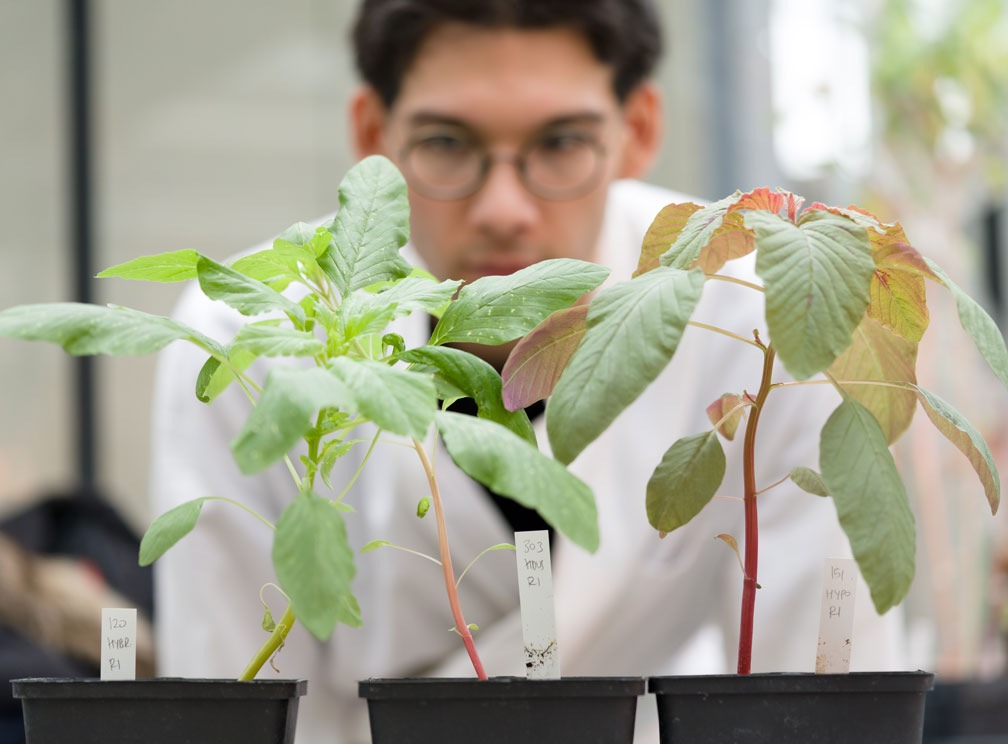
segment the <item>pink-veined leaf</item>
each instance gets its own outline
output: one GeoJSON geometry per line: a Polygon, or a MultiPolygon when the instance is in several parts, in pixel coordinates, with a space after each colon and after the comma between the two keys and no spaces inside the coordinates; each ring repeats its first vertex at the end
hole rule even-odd
{"type": "Polygon", "coordinates": [[[716,202],[707,205],[691,214],[676,239],[668,250],[659,257],[660,265],[683,270],[695,267],[703,249],[723,224],[725,216],[742,195],[738,192],[732,195],[716,202]]]}
{"type": "Polygon", "coordinates": [[[745,403],[739,395],[732,393],[725,393],[706,408],[706,412],[711,423],[719,433],[729,441],[733,440],[739,425],[743,419],[745,403]]]}
{"type": "Polygon", "coordinates": [[[509,355],[502,372],[504,406],[510,411],[516,411],[550,395],[568,361],[584,336],[589,305],[582,304],[554,312],[517,343],[509,355]]]}
{"type": "Polygon", "coordinates": [[[705,274],[713,274],[720,270],[727,261],[745,256],[753,251],[755,247],[755,241],[753,233],[744,226],[742,212],[732,211],[725,216],[721,225],[713,232],[707,245],[703,249],[693,265],[704,270],[705,274]]]}
{"type": "Polygon", "coordinates": [[[786,204],[786,195],[779,191],[774,191],[766,187],[760,187],[741,196],[737,202],[731,207],[730,211],[757,209],[768,211],[779,214],[786,204]]]}

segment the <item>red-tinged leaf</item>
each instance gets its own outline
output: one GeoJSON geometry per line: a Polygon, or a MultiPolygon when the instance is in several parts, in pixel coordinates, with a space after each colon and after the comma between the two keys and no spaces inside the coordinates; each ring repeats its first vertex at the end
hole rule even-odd
{"type": "Polygon", "coordinates": [[[863,209],[855,205],[851,205],[845,208],[835,206],[827,205],[821,202],[815,202],[803,211],[803,216],[811,212],[819,210],[846,217],[853,220],[858,224],[864,227],[872,227],[881,231],[886,227],[877,217],[863,209]]]}
{"type": "Polygon", "coordinates": [[[736,193],[693,212],[668,251],[661,255],[659,260],[662,266],[685,270],[695,267],[703,249],[722,225],[727,212],[741,197],[740,192],[736,193]]]}
{"type": "Polygon", "coordinates": [[[798,196],[790,192],[786,192],[787,200],[787,215],[792,222],[797,222],[797,218],[802,205],[805,201],[803,197],[798,196]]]}
{"type": "Polygon", "coordinates": [[[938,430],[966,456],[981,481],[992,514],[996,513],[999,504],[1000,492],[999,476],[991,451],[981,435],[963,416],[944,400],[924,389],[916,387],[917,395],[929,418],[938,430]]]}
{"type": "Polygon", "coordinates": [[[712,424],[719,433],[729,441],[733,440],[739,425],[743,419],[745,403],[741,397],[732,393],[727,393],[720,397],[706,408],[707,415],[712,424]]]}
{"type": "Polygon", "coordinates": [[[712,499],[723,480],[726,464],[725,456],[716,432],[711,431],[679,439],[668,450],[649,480],[646,490],[646,509],[650,524],[660,531],[670,532],[687,523],[712,499]]]}
{"type": "Polygon", "coordinates": [[[659,257],[665,253],[676,240],[692,214],[702,208],[696,204],[687,202],[669,204],[658,213],[652,222],[644,236],[638,265],[633,275],[635,277],[659,266],[659,257]]]}
{"type": "Polygon", "coordinates": [[[926,291],[924,277],[931,274],[923,258],[906,240],[901,228],[896,226],[883,233],[869,231],[876,268],[869,288],[870,300],[867,315],[911,342],[919,342],[929,324],[929,313],[926,303],[926,291]]]}
{"type": "Polygon", "coordinates": [[[754,209],[766,210],[775,213],[780,213],[785,206],[786,202],[786,198],[784,194],[778,191],[773,191],[765,187],[761,187],[743,195],[730,210],[731,211],[754,209]]]}
{"type": "MultiPolygon", "coordinates": [[[[724,542],[734,553],[738,561],[738,562],[744,578],[745,576],[745,566],[736,540],[733,536],[726,533],[720,533],[714,537],[724,542]]],[[[758,583],[757,584],[757,588],[761,588],[758,583]]]]}
{"type": "Polygon", "coordinates": [[[518,342],[510,353],[502,371],[504,405],[510,411],[516,411],[549,396],[566,365],[584,336],[589,305],[581,304],[552,313],[527,335],[518,342]]]}
{"type": "Polygon", "coordinates": [[[870,381],[885,383],[916,383],[915,369],[918,345],[891,332],[871,318],[865,318],[853,333],[851,346],[837,358],[829,369],[830,376],[837,380],[840,388],[851,398],[859,402],[873,414],[890,444],[900,437],[910,424],[916,408],[916,397],[914,391],[886,385],[861,384],[870,381]]]}
{"type": "Polygon", "coordinates": [[[708,243],[702,250],[694,265],[702,269],[707,274],[713,274],[720,270],[727,261],[741,257],[750,253],[755,249],[755,239],[753,233],[744,226],[742,213],[735,211],[726,215],[721,225],[712,235],[708,243]]]}

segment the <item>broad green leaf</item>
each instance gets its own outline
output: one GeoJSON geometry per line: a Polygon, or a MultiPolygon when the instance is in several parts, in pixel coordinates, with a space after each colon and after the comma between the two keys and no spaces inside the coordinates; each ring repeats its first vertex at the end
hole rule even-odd
{"type": "Polygon", "coordinates": [[[995,514],[999,506],[1000,492],[1000,484],[998,472],[991,451],[981,435],[961,414],[945,401],[936,395],[916,386],[917,396],[929,418],[938,430],[966,456],[981,481],[991,512],[995,514]]]}
{"type": "Polygon", "coordinates": [[[983,357],[1002,383],[1008,388],[1008,353],[1004,337],[997,325],[984,309],[953,281],[939,266],[929,259],[925,258],[928,266],[938,278],[951,292],[955,300],[961,325],[971,337],[983,357]]]}
{"type": "Polygon", "coordinates": [[[196,396],[201,402],[208,403],[215,399],[221,393],[236,379],[236,372],[240,373],[249,367],[258,357],[255,353],[232,349],[227,349],[228,365],[223,364],[219,358],[212,356],[208,358],[198,374],[195,392],[196,396]]]}
{"type": "Polygon", "coordinates": [[[326,252],[332,243],[334,237],[325,226],[312,227],[304,223],[297,223],[274,240],[273,249],[276,254],[289,262],[295,267],[299,266],[303,269],[317,270],[317,259],[326,252]]]}
{"type": "Polygon", "coordinates": [[[472,398],[476,402],[478,416],[502,424],[531,444],[536,445],[536,437],[528,417],[523,410],[511,412],[504,407],[502,396],[502,383],[500,375],[491,365],[480,358],[455,348],[448,347],[426,346],[402,353],[399,358],[406,362],[425,365],[436,369],[439,382],[445,383],[464,397],[472,398]]]}
{"type": "Polygon", "coordinates": [[[824,497],[828,497],[830,495],[825,483],[821,475],[812,469],[805,467],[796,467],[790,472],[789,477],[796,485],[804,491],[813,495],[824,497]]]}
{"type": "Polygon", "coordinates": [[[139,565],[147,566],[158,560],[161,556],[194,528],[207,498],[197,498],[175,507],[156,518],[148,528],[143,537],[139,549],[139,565]]]}
{"type": "Polygon", "coordinates": [[[259,472],[285,455],[312,426],[311,415],[322,408],[354,405],[353,395],[345,383],[332,373],[318,368],[305,368],[275,367],[267,376],[261,397],[231,445],[232,452],[241,471],[246,474],[259,472]]]}
{"type": "Polygon", "coordinates": [[[352,393],[357,411],[383,429],[399,435],[420,439],[426,436],[437,407],[436,389],[430,376],[372,360],[337,357],[331,361],[331,372],[341,380],[352,393]]]}
{"type": "Polygon", "coordinates": [[[686,270],[695,266],[703,248],[721,228],[726,214],[742,195],[738,191],[732,195],[708,205],[692,213],[676,239],[666,252],[661,255],[659,260],[662,266],[686,270]]]}
{"type": "Polygon", "coordinates": [[[854,332],[851,345],[830,365],[829,374],[846,394],[870,410],[879,423],[889,443],[895,442],[909,427],[916,409],[916,397],[913,390],[888,384],[916,383],[917,344],[892,332],[867,316],[854,332]],[[877,381],[883,384],[864,384],[877,381]]]}
{"type": "Polygon", "coordinates": [[[78,303],[44,303],[17,306],[0,311],[0,336],[59,344],[68,353],[77,356],[93,355],[136,356],[150,354],[177,340],[188,340],[211,354],[224,354],[219,344],[189,327],[172,319],[122,307],[109,307],[78,303]]]}
{"type": "Polygon", "coordinates": [[[914,520],[903,484],[887,444],[885,436],[871,412],[852,399],[846,398],[831,415],[822,429],[820,441],[820,471],[827,490],[833,498],[841,525],[848,537],[854,556],[869,587],[876,610],[881,614],[899,603],[909,590],[914,574],[915,544],[914,520]]]}
{"type": "Polygon", "coordinates": [[[312,493],[303,492],[288,505],[276,526],[272,556],[279,584],[291,600],[295,615],[314,636],[321,640],[328,638],[338,622],[359,625],[359,610],[352,596],[351,583],[355,573],[354,556],[348,542],[345,524],[341,513],[328,501],[312,493]]]}
{"type": "Polygon", "coordinates": [[[729,441],[733,440],[738,427],[743,420],[746,403],[738,394],[728,393],[721,396],[706,408],[708,418],[719,434],[729,441]]]}
{"type": "Polygon", "coordinates": [[[115,277],[133,280],[141,280],[168,283],[190,280],[197,277],[196,266],[201,255],[194,250],[186,249],[135,258],[108,268],[98,274],[98,278],[115,277]]]}
{"type": "Polygon", "coordinates": [[[295,330],[288,327],[279,327],[268,324],[250,324],[243,327],[236,335],[231,344],[231,353],[238,351],[247,351],[259,356],[273,357],[278,356],[312,356],[324,352],[324,345],[322,341],[309,332],[295,330]]]}
{"type": "Polygon", "coordinates": [[[457,291],[461,282],[454,280],[438,282],[427,276],[409,276],[374,293],[358,293],[359,301],[364,304],[370,301],[377,305],[395,305],[395,317],[400,317],[416,311],[424,311],[436,317],[440,316],[457,291]]]}
{"type": "Polygon", "coordinates": [[[633,275],[635,277],[660,266],[660,257],[666,253],[681,233],[691,215],[701,209],[700,205],[690,202],[669,204],[660,210],[653,220],[645,234],[642,245],[637,267],[633,275]]]}
{"type": "Polygon", "coordinates": [[[370,156],[357,163],[345,176],[339,187],[339,209],[331,229],[335,242],[318,260],[341,295],[345,297],[352,291],[383,281],[398,279],[410,275],[411,267],[399,252],[407,241],[409,232],[409,208],[405,181],[393,164],[382,156],[370,156]]]}
{"type": "Polygon", "coordinates": [[[305,319],[305,313],[302,307],[267,285],[206,257],[201,257],[197,265],[200,287],[209,298],[224,302],[246,316],[252,316],[268,312],[279,311],[303,324],[305,319]]]}
{"type": "Polygon", "coordinates": [[[745,215],[745,225],[755,230],[757,248],[756,271],[765,282],[766,300],[766,318],[770,336],[780,359],[789,372],[799,380],[806,379],[828,367],[847,347],[868,306],[868,289],[875,267],[866,230],[845,217],[818,210],[804,213],[800,226],[776,215],[753,211],[745,215]]]}
{"type": "Polygon", "coordinates": [[[583,295],[597,288],[607,277],[610,270],[592,263],[575,259],[548,259],[506,276],[486,276],[462,287],[457,298],[446,310],[434,330],[430,343],[435,346],[451,342],[469,342],[494,345],[508,342],[525,335],[552,312],[571,305],[583,295]]]}
{"type": "Polygon", "coordinates": [[[584,336],[589,305],[576,305],[552,313],[516,344],[510,353],[501,373],[505,408],[513,411],[522,409],[550,395],[566,365],[584,336]]]}
{"type": "Polygon", "coordinates": [[[570,462],[590,443],[660,374],[674,354],[686,325],[702,293],[704,274],[699,270],[683,271],[667,267],[660,267],[635,278],[603,290],[591,304],[588,317],[588,330],[560,378],[547,405],[547,429],[552,450],[561,462],[570,462]]]}
{"type": "Polygon", "coordinates": [[[297,272],[285,258],[271,248],[237,258],[230,266],[234,270],[252,279],[258,280],[278,292],[282,292],[289,285],[291,281],[299,279],[297,272]]]}
{"type": "Polygon", "coordinates": [[[586,550],[593,552],[598,548],[599,536],[597,511],[591,489],[558,462],[542,453],[538,449],[499,424],[467,415],[443,411],[437,413],[436,424],[451,458],[467,474],[493,491],[537,511],[548,523],[586,550]]]}
{"type": "Polygon", "coordinates": [[[885,232],[869,231],[876,267],[870,286],[870,303],[867,315],[909,341],[918,343],[929,324],[929,313],[926,303],[926,291],[923,270],[930,274],[923,259],[907,241],[902,229],[897,224],[885,232]]]}
{"type": "Polygon", "coordinates": [[[383,332],[396,315],[396,305],[383,302],[375,302],[372,296],[365,292],[354,292],[344,299],[336,313],[339,335],[348,340],[365,335],[383,332]]]}
{"type": "Polygon", "coordinates": [[[670,532],[684,525],[700,512],[713,497],[723,481],[726,465],[725,455],[715,430],[682,438],[675,442],[666,452],[648,482],[646,490],[646,510],[650,524],[661,532],[670,532]]]}

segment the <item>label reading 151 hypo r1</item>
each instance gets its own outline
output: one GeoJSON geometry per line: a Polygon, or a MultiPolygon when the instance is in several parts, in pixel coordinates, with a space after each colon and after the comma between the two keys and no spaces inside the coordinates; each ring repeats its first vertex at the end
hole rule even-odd
{"type": "Polygon", "coordinates": [[[824,568],[819,638],[816,659],[816,673],[849,673],[853,634],[854,608],[858,573],[856,562],[851,559],[827,559],[824,568]]]}

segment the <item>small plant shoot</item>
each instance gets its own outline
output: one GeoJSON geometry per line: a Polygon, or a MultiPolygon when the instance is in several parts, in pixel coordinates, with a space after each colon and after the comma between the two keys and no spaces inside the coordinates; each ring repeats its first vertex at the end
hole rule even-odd
{"type": "MultiPolygon", "coordinates": [[[[404,519],[420,518],[433,506],[451,614],[479,676],[485,676],[458,600],[436,474],[426,448],[439,435],[457,467],[493,490],[540,512],[556,529],[587,550],[595,550],[600,536],[592,491],[557,461],[539,452],[527,414],[504,408],[500,375],[484,360],[448,344],[462,340],[499,345],[522,337],[553,312],[567,308],[606,279],[606,269],[570,258],[545,261],[510,275],[469,282],[439,281],[409,263],[400,252],[408,238],[409,211],[404,180],[389,160],[371,156],[350,169],[339,188],[339,209],[333,222],[318,227],[298,222],[279,236],[269,248],[222,264],[191,249],[141,257],[105,270],[98,276],[158,282],[197,281],[205,296],[229,304],[245,323],[232,339],[214,339],[171,319],[126,308],[64,303],[18,306],[0,312],[0,336],[57,343],[72,355],[145,355],[176,341],[196,344],[207,356],[194,384],[195,396],[209,405],[229,386],[239,386],[249,400],[248,418],[230,446],[241,472],[251,476],[279,461],[285,461],[292,477],[290,502],[276,522],[252,512],[273,534],[272,560],[278,584],[289,605],[275,623],[268,609],[264,626],[271,634],[240,677],[250,680],[279,648],[296,620],[322,640],[341,622],[355,627],[364,620],[353,592],[356,547],[349,545],[345,519],[352,519],[352,482],[333,482],[334,465],[354,447],[372,448],[391,438],[414,448],[429,492],[404,519]],[[437,318],[428,343],[410,349],[390,324],[415,312],[437,318]],[[479,413],[474,418],[442,410],[461,396],[474,398],[479,413]],[[264,380],[248,373],[254,360],[271,358],[264,380]],[[291,453],[297,445],[306,454],[296,459],[291,453]]],[[[142,539],[140,562],[149,565],[196,527],[213,495],[204,493],[156,518],[142,539]]]]}

